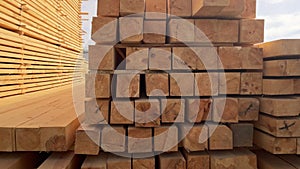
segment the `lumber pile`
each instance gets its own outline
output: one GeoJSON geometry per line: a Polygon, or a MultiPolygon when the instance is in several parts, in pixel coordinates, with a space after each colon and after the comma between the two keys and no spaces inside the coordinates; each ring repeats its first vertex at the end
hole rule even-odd
{"type": "Polygon", "coordinates": [[[44,151],[48,152],[67,151],[71,148],[75,140],[75,132],[80,124],[79,121],[84,111],[83,99],[84,92],[82,89],[84,85],[76,85],[73,89],[79,92],[73,96],[72,90],[69,86],[32,93],[25,95],[20,95],[1,99],[0,106],[0,152],[13,152],[15,151],[20,152],[28,151],[32,152],[35,151],[39,152],[44,151]],[[74,96],[76,99],[72,100],[74,96]]]}
{"type": "Polygon", "coordinates": [[[300,76],[300,40],[276,40],[278,41],[268,42],[258,46],[264,49],[264,69],[263,92],[264,96],[260,100],[261,103],[259,119],[255,124],[256,132],[255,130],[254,140],[255,144],[273,154],[300,154],[300,111],[300,100],[297,94],[299,94],[299,89],[298,84],[300,76]]]}
{"type": "MultiPolygon", "coordinates": [[[[252,122],[258,120],[259,106],[259,101],[256,97],[262,95],[263,63],[262,49],[253,44],[263,42],[264,26],[264,20],[255,19],[256,1],[236,0],[205,1],[197,0],[171,0],[167,1],[155,0],[98,0],[98,16],[93,18],[92,27],[92,38],[97,44],[89,47],[89,72],[86,76],[85,122],[76,132],[75,154],[96,155],[103,152],[123,153],[133,158],[142,154],[153,154],[166,153],[158,156],[160,168],[167,168],[171,166],[185,169],[187,164],[194,168],[198,168],[195,159],[200,159],[204,165],[215,168],[219,165],[229,166],[233,168],[242,168],[234,165],[240,165],[244,168],[256,168],[255,155],[248,152],[236,152],[237,156],[241,155],[241,161],[252,159],[248,167],[243,164],[237,164],[234,148],[253,147],[253,126],[252,122]],[[213,162],[209,164],[207,150],[213,162]],[[186,18],[181,19],[177,16],[186,18]]],[[[119,157],[111,157],[110,161],[115,165],[130,166],[130,160],[119,157]]],[[[156,165],[151,159],[145,159],[145,163],[156,165]]],[[[133,166],[143,162],[133,160],[133,166]]]]}
{"type": "Polygon", "coordinates": [[[81,24],[81,0],[70,0],[66,1],[56,0],[51,0],[43,2],[28,0],[19,0],[15,1],[7,0],[1,0],[0,5],[1,14],[0,19],[0,98],[29,93],[72,84],[72,80],[79,81],[83,81],[82,71],[80,67],[83,63],[83,59],[81,55],[82,51],[81,24]]]}

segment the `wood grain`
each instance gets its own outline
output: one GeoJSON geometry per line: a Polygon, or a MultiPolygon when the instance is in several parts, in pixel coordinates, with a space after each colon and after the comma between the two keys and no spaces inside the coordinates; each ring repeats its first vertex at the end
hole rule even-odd
{"type": "Polygon", "coordinates": [[[296,154],[296,138],[280,138],[274,137],[270,135],[265,133],[258,130],[255,130],[254,133],[254,144],[273,154],[296,154]]]}
{"type": "Polygon", "coordinates": [[[145,1],[143,0],[120,0],[120,15],[123,16],[134,14],[139,14],[140,16],[143,12],[144,14],[145,8],[145,1]]]}
{"type": "Polygon", "coordinates": [[[193,96],[194,94],[194,74],[192,73],[170,73],[170,96],[193,96]]]}
{"type": "Polygon", "coordinates": [[[120,0],[98,0],[98,4],[97,15],[100,16],[117,17],[119,16],[120,10],[120,0]]]}
{"type": "Polygon", "coordinates": [[[138,127],[159,127],[160,125],[160,118],[161,114],[160,105],[160,101],[156,99],[142,100],[135,100],[135,126],[138,127]]]}
{"type": "Polygon", "coordinates": [[[159,152],[177,152],[178,150],[178,128],[175,126],[162,126],[158,128],[154,128],[154,151],[159,152]]]}
{"type": "Polygon", "coordinates": [[[287,97],[279,98],[263,97],[265,98],[260,98],[260,111],[267,114],[278,117],[297,116],[299,115],[300,110],[299,103],[300,103],[298,99],[297,98],[287,97]]]}
{"type": "Polygon", "coordinates": [[[266,95],[293,95],[295,93],[294,90],[294,80],[290,79],[264,79],[263,82],[263,94],[266,95]]]}
{"type": "Polygon", "coordinates": [[[185,116],[185,109],[186,111],[185,104],[185,100],[183,99],[161,99],[162,108],[163,108],[161,117],[162,123],[180,123],[184,122],[185,116]]]}
{"type": "Polygon", "coordinates": [[[147,48],[133,47],[129,47],[127,48],[126,49],[126,69],[129,70],[147,70],[148,68],[149,49],[147,48]]]}
{"type": "Polygon", "coordinates": [[[260,109],[260,103],[259,99],[255,98],[253,98],[247,97],[249,98],[238,98],[239,108],[239,121],[257,121],[260,109]]]}
{"type": "Polygon", "coordinates": [[[146,92],[147,96],[169,96],[169,74],[167,73],[149,73],[147,74],[146,75],[146,92]]]}
{"type": "Polygon", "coordinates": [[[128,152],[131,153],[143,153],[152,152],[153,145],[152,144],[152,129],[150,128],[139,128],[129,127],[128,130],[128,152]]]}
{"type": "Polygon", "coordinates": [[[251,44],[260,43],[264,41],[264,20],[252,19],[242,19],[240,22],[240,34],[239,43],[247,44],[251,44]]]}
{"type": "Polygon", "coordinates": [[[230,128],[229,128],[225,125],[214,125],[212,124],[208,126],[208,127],[210,135],[209,142],[209,150],[229,150],[233,149],[233,134],[230,128]]]}

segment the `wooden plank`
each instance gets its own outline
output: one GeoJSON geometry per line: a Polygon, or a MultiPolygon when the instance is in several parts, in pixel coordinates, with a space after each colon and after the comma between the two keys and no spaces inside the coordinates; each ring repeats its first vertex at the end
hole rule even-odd
{"type": "Polygon", "coordinates": [[[194,78],[194,74],[192,73],[171,73],[169,74],[170,78],[170,96],[193,96],[194,94],[194,83],[195,79],[194,78]]]}
{"type": "Polygon", "coordinates": [[[300,168],[300,157],[296,155],[279,155],[279,159],[280,158],[285,161],[288,162],[288,163],[296,168],[300,168]]]}
{"type": "Polygon", "coordinates": [[[294,90],[295,94],[300,94],[300,79],[294,79],[294,90]]]}
{"type": "Polygon", "coordinates": [[[174,47],[173,50],[173,55],[172,60],[173,66],[173,70],[203,70],[218,69],[217,50],[216,48],[210,47],[174,47]]]}
{"type": "Polygon", "coordinates": [[[216,16],[226,7],[230,7],[228,6],[232,3],[231,2],[230,0],[220,0],[216,1],[204,0],[192,0],[192,15],[196,17],[209,17],[216,16]]]}
{"type": "Polygon", "coordinates": [[[51,154],[51,155],[42,165],[37,168],[40,169],[47,169],[51,168],[56,169],[54,168],[69,169],[75,169],[82,164],[83,160],[84,159],[80,156],[76,155],[72,152],[68,151],[70,152],[59,153],[55,153],[51,154]]]}
{"type": "Polygon", "coordinates": [[[239,115],[238,108],[238,99],[234,98],[215,98],[213,102],[213,115],[212,120],[215,122],[220,122],[237,123],[238,121],[238,113],[239,115]]]}
{"type": "Polygon", "coordinates": [[[95,98],[110,98],[111,96],[111,90],[110,92],[111,84],[111,76],[112,75],[108,74],[90,73],[86,75],[86,97],[95,98]]]}
{"type": "Polygon", "coordinates": [[[195,21],[195,25],[200,31],[196,30],[195,37],[195,42],[203,42],[222,43],[236,43],[238,42],[239,32],[239,22],[236,20],[227,20],[207,19],[196,19],[195,21]]]}
{"type": "Polygon", "coordinates": [[[245,2],[246,4],[245,0],[236,0],[234,1],[229,1],[229,5],[222,9],[218,14],[219,17],[226,17],[233,18],[233,17],[235,18],[242,14],[244,10],[245,2]]]}
{"type": "Polygon", "coordinates": [[[237,124],[230,124],[229,126],[232,131],[233,135],[233,147],[252,147],[253,145],[253,131],[254,125],[251,123],[239,123],[237,124]]]}
{"type": "Polygon", "coordinates": [[[300,117],[292,117],[278,118],[262,114],[259,115],[259,120],[255,123],[255,127],[276,137],[300,137],[300,131],[298,130],[300,126],[300,117]]]}
{"type": "Polygon", "coordinates": [[[211,99],[187,99],[187,109],[186,119],[191,123],[200,123],[204,121],[211,121],[212,112],[212,108],[213,100],[211,99]]]}
{"type": "Polygon", "coordinates": [[[254,153],[247,149],[235,149],[232,153],[237,157],[235,158],[236,166],[234,167],[238,168],[257,169],[257,158],[255,154],[254,153]]]}
{"type": "Polygon", "coordinates": [[[150,158],[145,158],[139,159],[141,158],[133,159],[132,160],[132,169],[155,169],[155,157],[148,157],[150,158]]]}
{"type": "Polygon", "coordinates": [[[297,138],[297,154],[300,155],[300,138],[297,138]]]}
{"type": "Polygon", "coordinates": [[[146,76],[146,92],[147,96],[169,96],[169,74],[167,73],[148,73],[144,76],[146,76]]]}
{"type": "Polygon", "coordinates": [[[256,0],[246,0],[244,4],[244,9],[241,15],[240,14],[241,18],[254,18],[252,19],[256,18],[256,6],[257,8],[256,0]]]}
{"type": "Polygon", "coordinates": [[[116,155],[112,154],[111,153],[108,157],[107,162],[107,169],[131,169],[131,160],[130,158],[120,157],[116,155]]]}
{"type": "Polygon", "coordinates": [[[196,70],[197,66],[197,64],[196,60],[198,60],[198,56],[197,55],[191,48],[183,47],[174,47],[173,50],[172,60],[173,70],[196,70]]]}
{"type": "Polygon", "coordinates": [[[211,162],[210,163],[210,168],[213,169],[218,169],[222,168],[231,169],[235,169],[236,163],[236,158],[235,156],[232,152],[228,151],[211,151],[213,152],[209,152],[211,162]]]}
{"type": "Polygon", "coordinates": [[[172,49],[170,48],[150,48],[149,55],[149,70],[171,70],[171,63],[172,49]]]}
{"type": "Polygon", "coordinates": [[[160,115],[161,117],[160,101],[156,99],[143,100],[141,99],[139,100],[135,100],[135,126],[138,127],[159,127],[160,125],[160,115]]]}
{"type": "Polygon", "coordinates": [[[101,99],[90,99],[85,101],[85,122],[88,124],[108,124],[109,122],[109,110],[110,102],[109,100],[101,99]]]}
{"type": "Polygon", "coordinates": [[[108,154],[101,153],[100,155],[92,156],[87,156],[81,167],[81,169],[105,169],[107,168],[106,163],[108,156],[108,154]]]}
{"type": "Polygon", "coordinates": [[[266,95],[293,95],[295,93],[294,90],[294,80],[290,79],[264,79],[263,82],[263,94],[266,95]]]}
{"type": "Polygon", "coordinates": [[[182,143],[182,144],[185,149],[186,150],[190,152],[197,151],[202,151],[208,149],[208,132],[209,134],[208,127],[205,125],[193,125],[195,126],[189,125],[183,125],[181,126],[180,127],[180,134],[181,132],[180,138],[183,138],[182,143]]]}
{"type": "Polygon", "coordinates": [[[80,114],[76,114],[75,108],[73,106],[73,102],[68,104],[64,104],[63,107],[54,108],[46,113],[41,115],[38,117],[22,124],[18,125],[16,128],[16,150],[19,151],[67,151],[71,147],[74,142],[75,138],[75,132],[79,125],[79,120],[76,118],[80,117],[80,114]]]}
{"type": "Polygon", "coordinates": [[[159,165],[160,169],[166,169],[170,168],[185,169],[186,167],[186,162],[183,156],[180,152],[176,152],[172,153],[164,154],[159,155],[159,165]]]}
{"type": "MultiPolygon", "coordinates": [[[[144,29],[143,42],[147,44],[147,43],[152,44],[165,44],[166,40],[166,29],[167,31],[166,24],[166,20],[145,20],[144,23],[144,29]]],[[[162,2],[167,2],[165,1],[159,1],[162,2]]],[[[150,1],[152,2],[154,0],[150,1]]],[[[154,13],[153,15],[155,15],[154,13]]]]}
{"type": "MultiPolygon", "coordinates": [[[[119,31],[120,41],[123,43],[138,43],[142,41],[143,39],[143,18],[141,17],[124,17],[119,19],[119,31]]],[[[140,1],[142,0],[138,0],[136,1],[140,1]]],[[[134,5],[133,5],[131,6],[136,6],[134,5]]],[[[128,0],[124,0],[126,1],[128,0]]],[[[123,2],[122,0],[121,2],[123,2]]]]}
{"type": "Polygon", "coordinates": [[[131,47],[127,47],[129,48],[126,48],[126,70],[147,70],[148,68],[149,50],[148,48],[131,47]]]}
{"type": "Polygon", "coordinates": [[[38,153],[1,153],[0,156],[0,164],[1,168],[6,169],[17,169],[30,168],[36,168],[39,162],[37,161],[41,160],[41,158],[38,153]]]}
{"type": "Polygon", "coordinates": [[[260,43],[264,41],[264,20],[252,19],[242,19],[240,22],[240,32],[239,43],[246,44],[251,44],[260,43]]]}
{"type": "Polygon", "coordinates": [[[101,136],[101,147],[103,151],[108,152],[124,152],[126,148],[125,141],[126,140],[125,135],[126,131],[124,127],[105,127],[102,129],[101,136]]]}
{"type": "Polygon", "coordinates": [[[257,69],[261,70],[263,67],[262,50],[261,48],[249,47],[219,47],[219,55],[224,69],[257,69]]]}
{"type": "Polygon", "coordinates": [[[299,103],[300,103],[298,99],[296,98],[288,97],[280,98],[262,97],[264,98],[260,98],[260,111],[267,114],[278,117],[297,116],[299,115],[300,110],[299,103]]]}
{"type": "Polygon", "coordinates": [[[162,123],[180,123],[184,122],[185,116],[185,100],[183,99],[161,99],[161,103],[163,108],[164,106],[164,110],[162,110],[162,114],[161,117],[162,123]]]}
{"type": "Polygon", "coordinates": [[[216,96],[218,95],[219,77],[219,73],[195,73],[195,96],[216,96]]]}
{"type": "Polygon", "coordinates": [[[174,152],[178,151],[178,128],[175,126],[162,126],[158,128],[154,128],[154,151],[159,152],[174,152]]]}
{"type": "Polygon", "coordinates": [[[263,86],[263,77],[262,73],[258,72],[254,72],[252,73],[241,73],[241,95],[260,95],[262,94],[263,86]]]}
{"type": "Polygon", "coordinates": [[[120,10],[120,0],[98,0],[98,4],[97,15],[100,16],[117,17],[119,16],[120,10]]]}
{"type": "Polygon", "coordinates": [[[110,124],[134,124],[134,102],[132,101],[119,101],[115,100],[111,102],[110,119],[110,124]]]}
{"type": "Polygon", "coordinates": [[[94,17],[92,23],[92,40],[93,40],[97,43],[101,43],[106,44],[104,43],[112,44],[116,42],[117,42],[117,31],[118,19],[113,18],[109,17],[94,17]]]}
{"type": "Polygon", "coordinates": [[[152,129],[150,128],[142,128],[128,127],[128,153],[143,153],[152,152],[153,147],[152,140],[152,129]]]}
{"type": "Polygon", "coordinates": [[[250,98],[251,97],[247,98],[238,98],[239,108],[239,121],[257,121],[258,119],[259,112],[260,108],[260,103],[259,99],[255,98],[250,98]]]}
{"type": "Polygon", "coordinates": [[[268,42],[258,45],[259,47],[263,48],[263,52],[264,58],[276,57],[287,56],[299,56],[300,52],[300,50],[299,43],[300,45],[300,40],[296,39],[281,39],[283,40],[279,40],[268,42]]]}
{"type": "Polygon", "coordinates": [[[300,59],[293,59],[289,60],[277,60],[265,61],[264,64],[264,76],[282,76],[286,77],[291,76],[300,76],[300,59]]]}
{"type": "Polygon", "coordinates": [[[219,94],[240,94],[241,77],[241,74],[239,73],[225,73],[225,81],[220,81],[219,88],[219,94]]]}
{"type": "Polygon", "coordinates": [[[290,169],[296,169],[296,168],[292,166],[283,160],[276,156],[261,150],[257,150],[259,151],[254,151],[254,152],[257,156],[258,164],[258,168],[263,169],[283,169],[281,168],[290,169]]]}
{"type": "Polygon", "coordinates": [[[219,47],[218,50],[219,55],[221,64],[220,67],[221,69],[221,67],[226,70],[227,69],[236,69],[238,70],[242,68],[242,61],[246,61],[242,59],[243,54],[242,53],[242,47],[219,47]]]}
{"type": "Polygon", "coordinates": [[[143,15],[145,10],[145,1],[143,0],[120,0],[120,15],[123,16],[134,14],[136,14],[143,15]]]}
{"type": "Polygon", "coordinates": [[[98,127],[86,125],[81,125],[76,131],[76,135],[74,151],[75,154],[92,155],[98,155],[100,151],[100,128],[98,127]]]}
{"type": "Polygon", "coordinates": [[[167,1],[157,0],[146,0],[145,3],[145,10],[146,14],[145,15],[145,19],[166,19],[167,9],[167,1]]]}
{"type": "Polygon", "coordinates": [[[296,138],[278,138],[265,133],[258,130],[254,130],[254,144],[273,154],[296,154],[296,138]]]}
{"type": "Polygon", "coordinates": [[[218,125],[210,124],[208,127],[210,135],[209,140],[209,150],[229,150],[233,149],[233,134],[230,128],[229,128],[225,125],[218,125]]]}
{"type": "Polygon", "coordinates": [[[115,51],[111,46],[101,45],[92,45],[94,46],[89,46],[89,69],[92,70],[114,70],[116,65],[115,51]]]}
{"type": "Polygon", "coordinates": [[[183,154],[185,158],[186,162],[186,165],[187,169],[209,169],[210,163],[210,158],[208,153],[206,152],[188,152],[185,150],[183,150],[183,154]]]}
{"type": "Polygon", "coordinates": [[[117,74],[116,91],[116,97],[131,98],[138,98],[140,95],[140,74],[117,74]]]}
{"type": "MultiPolygon", "coordinates": [[[[194,42],[194,26],[195,20],[193,19],[170,19],[168,23],[168,35],[170,38],[170,43],[187,43],[194,42]]],[[[183,1],[185,0],[170,0],[173,1],[181,1],[185,3],[189,1],[191,0],[189,0],[183,1]]],[[[181,6],[180,9],[183,9],[181,6]]]]}
{"type": "Polygon", "coordinates": [[[191,0],[172,0],[168,1],[168,11],[169,15],[173,15],[179,17],[189,17],[191,16],[192,2],[191,0]]]}

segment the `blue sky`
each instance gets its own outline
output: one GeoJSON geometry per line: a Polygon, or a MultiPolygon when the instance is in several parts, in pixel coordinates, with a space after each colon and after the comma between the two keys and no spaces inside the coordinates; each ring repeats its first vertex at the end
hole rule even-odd
{"type": "MultiPolygon", "coordinates": [[[[257,0],[257,19],[265,19],[265,41],[269,41],[279,39],[300,39],[300,0],[257,0]]],[[[90,33],[92,17],[96,15],[97,0],[91,0],[87,1],[83,1],[82,11],[90,12],[88,16],[84,16],[82,17],[89,20],[83,22],[83,30],[87,33],[84,37],[84,48],[86,49],[89,44],[93,44],[93,42],[90,38],[90,33]]]]}

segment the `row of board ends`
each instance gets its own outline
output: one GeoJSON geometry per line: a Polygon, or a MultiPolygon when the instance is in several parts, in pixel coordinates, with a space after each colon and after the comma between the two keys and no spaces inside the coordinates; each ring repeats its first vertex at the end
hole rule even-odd
{"type": "Polygon", "coordinates": [[[212,17],[217,18],[256,18],[256,0],[218,0],[214,1],[206,0],[98,0],[98,4],[97,15],[107,17],[115,17],[126,16],[134,14],[145,15],[146,18],[151,19],[158,19],[175,16],[177,17],[212,18],[212,17]]]}

